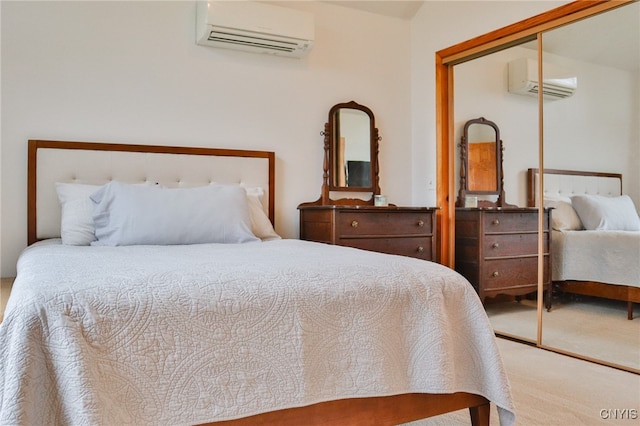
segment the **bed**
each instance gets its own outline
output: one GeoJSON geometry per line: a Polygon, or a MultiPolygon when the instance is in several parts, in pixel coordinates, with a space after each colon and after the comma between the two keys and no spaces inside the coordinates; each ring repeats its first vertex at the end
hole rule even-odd
{"type": "MultiPolygon", "coordinates": [[[[640,220],[633,202],[622,191],[622,174],[554,169],[545,169],[543,201],[546,207],[553,207],[552,220],[552,278],[556,289],[563,293],[591,296],[627,302],[627,319],[633,319],[633,303],[640,303],[640,220]]],[[[538,192],[538,169],[527,169],[528,205],[535,206],[538,192]]]]}
{"type": "Polygon", "coordinates": [[[497,406],[501,424],[514,424],[515,416],[509,386],[490,324],[471,285],[453,270],[429,261],[278,237],[273,228],[275,159],[273,152],[29,140],[28,193],[28,246],[19,257],[16,277],[0,331],[0,424],[214,424],[219,425],[292,424],[398,424],[468,407],[472,424],[488,425],[491,401],[497,406]],[[170,240],[188,235],[199,239],[210,216],[225,215],[230,209],[234,214],[224,220],[225,233],[216,231],[214,242],[170,240]],[[200,197],[186,219],[170,205],[187,205],[200,197]],[[246,241],[236,235],[249,227],[251,231],[246,241]],[[207,206],[209,196],[226,209],[207,206]],[[94,222],[86,222],[87,205],[94,222]]]}

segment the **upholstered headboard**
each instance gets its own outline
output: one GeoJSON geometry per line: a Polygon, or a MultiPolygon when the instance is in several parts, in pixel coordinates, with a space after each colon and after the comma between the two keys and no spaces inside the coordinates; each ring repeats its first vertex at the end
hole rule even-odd
{"type": "MultiPolygon", "coordinates": [[[[622,194],[622,175],[617,173],[610,173],[553,169],[544,169],[544,191],[543,198],[548,198],[571,197],[572,195],[587,194],[614,196],[622,194]]],[[[527,170],[527,206],[536,206],[536,195],[538,192],[538,181],[539,169],[532,168],[527,170]]]]}
{"type": "Polygon", "coordinates": [[[263,188],[265,195],[262,201],[270,220],[274,223],[275,156],[274,152],[224,149],[146,145],[133,145],[106,143],[29,140],[28,151],[28,244],[42,239],[60,237],[61,210],[55,187],[55,182],[67,182],[101,185],[113,180],[129,183],[153,182],[169,187],[187,187],[207,185],[213,182],[263,188]]]}

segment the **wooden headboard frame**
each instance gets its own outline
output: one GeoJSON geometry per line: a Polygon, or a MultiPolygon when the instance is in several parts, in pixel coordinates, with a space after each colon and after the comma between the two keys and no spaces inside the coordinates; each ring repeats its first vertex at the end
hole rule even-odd
{"type": "Polygon", "coordinates": [[[69,182],[101,185],[113,180],[130,183],[153,182],[169,187],[187,187],[205,185],[215,182],[263,188],[265,195],[262,201],[270,220],[274,224],[275,200],[275,152],[227,149],[106,143],[28,140],[28,187],[27,208],[28,245],[45,238],[60,237],[60,207],[55,188],[55,182],[69,182]]]}
{"type": "MultiPolygon", "coordinates": [[[[622,194],[622,175],[618,173],[595,172],[555,169],[544,169],[544,197],[569,197],[573,195],[584,194],[614,196],[622,194]]],[[[540,170],[536,168],[531,168],[527,170],[527,206],[532,207],[536,206],[537,184],[537,176],[540,170]]]]}

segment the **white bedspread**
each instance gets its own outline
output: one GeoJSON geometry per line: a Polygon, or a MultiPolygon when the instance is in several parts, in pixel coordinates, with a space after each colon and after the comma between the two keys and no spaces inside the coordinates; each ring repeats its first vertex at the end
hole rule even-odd
{"type": "Polygon", "coordinates": [[[640,287],[640,232],[628,231],[554,231],[552,235],[552,274],[553,280],[568,280],[591,281],[640,287]]]}
{"type": "Polygon", "coordinates": [[[502,424],[513,424],[514,418],[509,386],[488,319],[471,285],[454,271],[432,262],[296,240],[234,245],[75,247],[41,242],[25,250],[18,263],[18,273],[0,331],[0,425],[70,424],[97,425],[151,424],[164,425],[191,424],[236,418],[276,409],[305,405],[332,399],[417,392],[442,393],[464,391],[483,395],[498,405],[502,424]]]}

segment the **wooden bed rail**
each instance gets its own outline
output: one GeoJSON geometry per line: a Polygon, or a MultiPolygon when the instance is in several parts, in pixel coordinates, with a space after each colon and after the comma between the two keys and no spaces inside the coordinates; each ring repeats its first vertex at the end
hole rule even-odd
{"type": "Polygon", "coordinates": [[[290,426],[365,426],[391,426],[468,408],[470,413],[470,423],[475,426],[489,426],[490,414],[490,403],[485,397],[469,393],[460,392],[451,394],[427,394],[415,393],[381,397],[359,398],[344,399],[319,403],[308,406],[268,412],[235,420],[208,423],[201,426],[248,426],[267,425],[290,426]]]}

